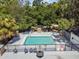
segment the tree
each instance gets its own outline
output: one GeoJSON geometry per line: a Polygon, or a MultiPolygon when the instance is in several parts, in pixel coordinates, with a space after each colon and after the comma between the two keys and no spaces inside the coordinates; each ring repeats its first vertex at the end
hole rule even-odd
{"type": "Polygon", "coordinates": [[[72,4],[71,2],[71,10],[70,10],[72,14],[71,16],[75,19],[76,23],[76,26],[79,26],[79,5],[78,7],[79,3],[79,0],[71,0],[72,4]]]}
{"type": "Polygon", "coordinates": [[[17,25],[15,20],[12,18],[0,18],[0,41],[7,40],[5,39],[10,38],[16,34],[16,30],[18,29],[18,25],[17,25]]]}
{"type": "Polygon", "coordinates": [[[34,0],[33,2],[33,6],[37,6],[41,5],[43,0],[34,0]]]}
{"type": "Polygon", "coordinates": [[[72,23],[74,22],[72,22],[67,19],[61,18],[62,19],[58,19],[57,21],[60,29],[65,30],[67,30],[74,25],[72,23]]]}
{"type": "Polygon", "coordinates": [[[10,15],[16,19],[17,20],[18,20],[22,19],[23,15],[22,17],[24,9],[24,8],[21,7],[18,0],[0,0],[0,16],[3,16],[10,15]]]}
{"type": "MultiPolygon", "coordinates": [[[[27,29],[32,27],[33,26],[39,26],[40,25],[49,27],[52,23],[56,23],[57,24],[58,23],[60,25],[61,29],[66,29],[70,28],[65,26],[68,26],[74,27],[73,26],[74,25],[71,26],[71,23],[72,23],[74,23],[75,21],[72,22],[71,20],[69,19],[77,19],[76,21],[77,21],[79,24],[78,19],[78,10],[77,8],[77,14],[75,13],[76,11],[75,11],[72,9],[76,7],[76,5],[74,2],[75,6],[72,6],[71,2],[69,2],[73,0],[60,0],[57,2],[49,4],[50,3],[42,3],[43,0],[34,0],[33,2],[33,6],[29,6],[29,4],[28,0],[27,0],[25,5],[23,6],[20,5],[18,0],[0,0],[0,17],[2,17],[6,18],[8,15],[15,19],[17,24],[18,24],[19,27],[18,30],[23,30],[21,31],[25,30],[23,31],[27,30],[27,29]],[[71,15],[73,14],[77,16],[75,16],[71,15]],[[61,20],[61,19],[65,19],[66,20],[61,20]],[[65,23],[68,22],[68,24],[65,23]]],[[[9,26],[9,24],[5,24],[7,25],[8,28],[9,26]]]]}

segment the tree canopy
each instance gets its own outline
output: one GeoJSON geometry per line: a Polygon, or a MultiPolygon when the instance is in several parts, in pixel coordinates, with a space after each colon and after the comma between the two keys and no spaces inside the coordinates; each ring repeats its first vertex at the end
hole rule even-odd
{"type": "Polygon", "coordinates": [[[41,2],[44,0],[35,0],[33,1],[33,5],[31,7],[29,3],[31,2],[27,1],[26,0],[26,4],[22,6],[21,5],[19,2],[21,1],[18,0],[0,0],[0,38],[2,38],[4,36],[8,35],[10,33],[15,33],[13,32],[17,30],[20,31],[24,31],[30,28],[30,30],[32,26],[40,26],[38,25],[50,27],[50,25],[54,23],[54,24],[58,24],[63,31],[63,29],[65,30],[70,28],[74,26],[74,25],[78,26],[79,24],[79,16],[78,18],[79,14],[79,10],[78,3],[79,5],[78,1],[79,2],[78,0],[58,0],[58,2],[54,2],[50,4],[51,3],[41,2]]]}
{"type": "Polygon", "coordinates": [[[0,18],[0,40],[1,40],[5,39],[10,38],[16,34],[14,34],[18,28],[18,24],[17,26],[15,19],[11,18],[0,18]]]}

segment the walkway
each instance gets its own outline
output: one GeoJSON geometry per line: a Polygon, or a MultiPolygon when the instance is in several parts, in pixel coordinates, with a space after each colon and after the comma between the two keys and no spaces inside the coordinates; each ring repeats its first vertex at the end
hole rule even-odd
{"type": "MultiPolygon", "coordinates": [[[[44,57],[40,59],[52,59],[52,58],[55,59],[79,59],[79,53],[75,51],[70,52],[70,51],[63,52],[59,52],[55,51],[56,52],[52,51],[54,52],[44,52],[44,57]]],[[[11,52],[12,53],[5,53],[2,57],[1,55],[0,59],[38,59],[40,58],[37,58],[35,53],[29,53],[25,54],[24,52],[19,52],[16,54],[15,54],[11,52]]]]}

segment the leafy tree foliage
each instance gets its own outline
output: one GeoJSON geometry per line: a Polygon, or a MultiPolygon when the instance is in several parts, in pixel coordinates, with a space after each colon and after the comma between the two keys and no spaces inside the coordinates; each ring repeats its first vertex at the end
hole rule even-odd
{"type": "Polygon", "coordinates": [[[61,19],[58,20],[58,24],[60,29],[65,30],[69,29],[74,25],[74,21],[66,19],[61,18],[61,19]]]}
{"type": "Polygon", "coordinates": [[[79,0],[71,0],[71,10],[70,10],[72,14],[70,15],[75,19],[76,23],[76,26],[79,26],[79,0]]]}
{"type": "Polygon", "coordinates": [[[37,6],[41,5],[43,0],[34,0],[33,2],[33,6],[37,6]]]}
{"type": "Polygon", "coordinates": [[[18,28],[17,24],[16,23],[15,19],[11,18],[0,18],[0,41],[4,39],[4,40],[8,38],[10,38],[15,35],[16,31],[18,28]]]}
{"type": "MultiPolygon", "coordinates": [[[[29,2],[27,0],[26,3],[24,6],[22,6],[19,4],[19,0],[0,0],[0,19],[1,17],[0,22],[0,38],[3,38],[4,36],[7,37],[5,36],[9,34],[7,33],[13,33],[18,29],[20,31],[24,31],[32,27],[33,26],[40,26],[38,25],[50,27],[50,25],[54,23],[54,24],[58,24],[60,27],[60,29],[68,29],[74,26],[74,25],[79,23],[78,21],[79,17],[77,16],[79,16],[78,9],[79,11],[78,3],[79,1],[77,0],[73,0],[74,2],[71,3],[72,0],[58,0],[60,1],[49,4],[45,2],[46,3],[42,3],[43,0],[34,0],[33,2],[33,6],[29,6],[29,2]],[[7,18],[8,20],[6,21],[5,19],[7,18]]],[[[14,34],[10,34],[11,36],[14,34]]]]}

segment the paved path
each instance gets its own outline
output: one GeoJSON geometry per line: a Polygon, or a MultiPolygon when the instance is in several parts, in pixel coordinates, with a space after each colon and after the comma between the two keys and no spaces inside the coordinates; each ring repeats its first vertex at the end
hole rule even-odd
{"type": "MultiPolygon", "coordinates": [[[[68,52],[46,52],[44,53],[44,57],[40,59],[78,59],[79,59],[79,53],[75,51],[69,52],[71,51],[66,51],[68,52]]],[[[6,53],[2,56],[0,56],[0,59],[38,59],[40,58],[37,58],[35,53],[29,53],[25,54],[24,52],[19,52],[16,54],[12,53],[14,52],[9,53],[10,52],[6,53]]]]}

